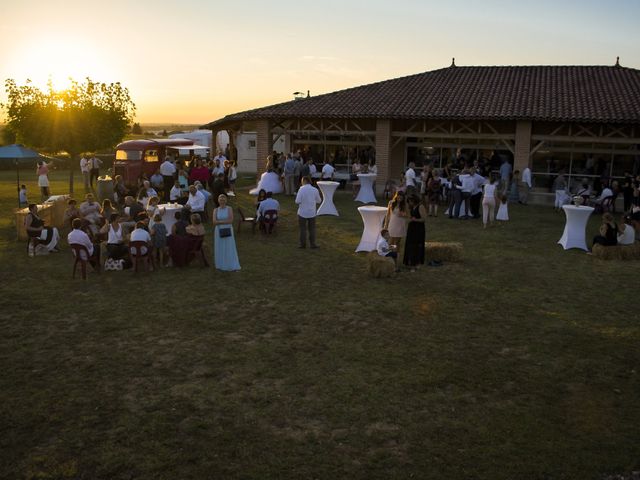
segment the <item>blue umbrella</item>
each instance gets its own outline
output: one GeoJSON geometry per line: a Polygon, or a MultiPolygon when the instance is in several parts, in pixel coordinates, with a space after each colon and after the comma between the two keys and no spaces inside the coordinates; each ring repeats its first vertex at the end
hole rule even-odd
{"type": "Polygon", "coordinates": [[[11,145],[0,147],[0,159],[12,160],[16,166],[17,180],[17,188],[20,189],[19,165],[28,161],[40,158],[40,154],[35,151],[18,144],[11,145]]]}

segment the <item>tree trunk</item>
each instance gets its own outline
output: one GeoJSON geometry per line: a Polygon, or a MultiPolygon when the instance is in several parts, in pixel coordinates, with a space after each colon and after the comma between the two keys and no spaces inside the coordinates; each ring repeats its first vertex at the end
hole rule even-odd
{"type": "Polygon", "coordinates": [[[76,162],[76,154],[70,154],[70,158],[69,177],[69,194],[73,196],[74,190],[74,165],[76,162]]]}

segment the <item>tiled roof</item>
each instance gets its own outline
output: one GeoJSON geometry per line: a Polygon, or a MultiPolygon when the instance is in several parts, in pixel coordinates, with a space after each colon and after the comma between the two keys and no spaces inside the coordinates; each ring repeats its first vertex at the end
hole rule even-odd
{"type": "Polygon", "coordinates": [[[449,119],[581,121],[579,122],[640,123],[640,70],[615,66],[455,66],[394,79],[233,114],[211,123],[204,128],[218,127],[234,122],[267,118],[275,119],[320,117],[331,118],[449,119]]]}

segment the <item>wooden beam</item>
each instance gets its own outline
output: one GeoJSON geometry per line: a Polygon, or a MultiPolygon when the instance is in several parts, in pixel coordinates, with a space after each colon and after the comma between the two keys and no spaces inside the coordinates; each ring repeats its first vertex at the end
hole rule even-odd
{"type": "Polygon", "coordinates": [[[465,139],[483,139],[492,140],[496,139],[515,140],[515,134],[485,133],[481,134],[475,133],[474,134],[468,133],[447,133],[413,132],[393,131],[391,136],[397,136],[423,138],[437,138],[458,139],[456,138],[465,139]]]}
{"type": "Polygon", "coordinates": [[[541,148],[545,145],[545,143],[544,141],[540,141],[534,148],[532,148],[529,154],[530,157],[532,157],[534,153],[535,153],[541,148]]]}
{"type": "Polygon", "coordinates": [[[588,143],[599,143],[622,144],[640,144],[640,138],[632,138],[632,137],[621,139],[623,138],[599,137],[571,136],[559,135],[532,135],[532,140],[541,141],[541,140],[549,142],[565,142],[588,143]]]}

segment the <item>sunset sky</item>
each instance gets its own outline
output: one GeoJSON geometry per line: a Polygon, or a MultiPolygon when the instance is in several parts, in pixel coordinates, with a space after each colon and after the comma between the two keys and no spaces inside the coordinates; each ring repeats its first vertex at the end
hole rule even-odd
{"type": "Polygon", "coordinates": [[[597,1],[583,0],[514,2],[505,0],[463,1],[373,0],[286,1],[274,2],[251,0],[233,2],[189,0],[176,1],[0,0],[0,79],[13,78],[21,85],[28,78],[43,86],[50,75],[57,87],[63,87],[68,76],[106,82],[119,81],[128,87],[137,106],[137,122],[205,123],[238,111],[293,99],[292,92],[310,90],[312,95],[448,66],[454,56],[458,65],[564,65],[583,64],[612,65],[619,55],[623,66],[640,68],[640,0],[597,1]]]}

